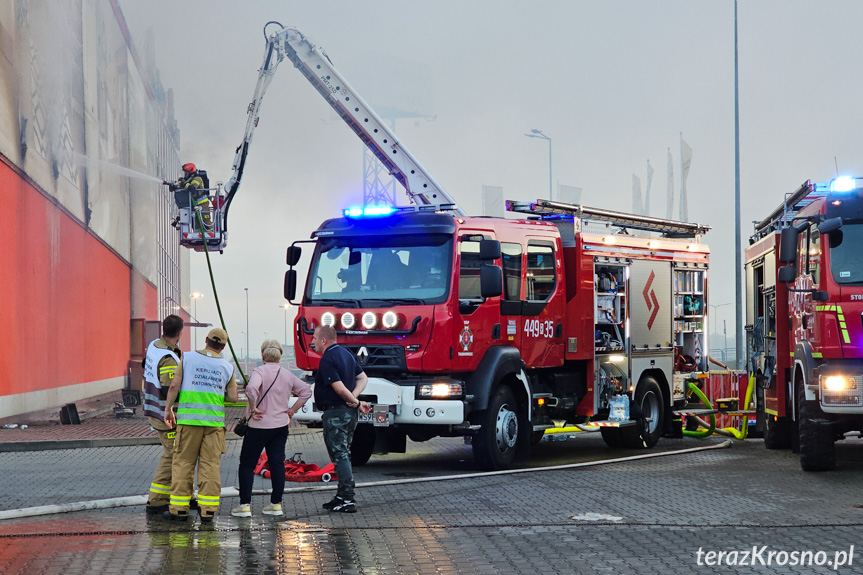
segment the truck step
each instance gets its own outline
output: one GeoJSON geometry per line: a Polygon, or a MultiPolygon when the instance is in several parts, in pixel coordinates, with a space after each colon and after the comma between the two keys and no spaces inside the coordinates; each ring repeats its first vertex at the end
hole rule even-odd
{"type": "Polygon", "coordinates": [[[636,421],[628,420],[630,421],[596,421],[584,424],[583,423],[583,427],[588,428],[594,428],[606,427],[621,428],[636,425],[636,421]]]}

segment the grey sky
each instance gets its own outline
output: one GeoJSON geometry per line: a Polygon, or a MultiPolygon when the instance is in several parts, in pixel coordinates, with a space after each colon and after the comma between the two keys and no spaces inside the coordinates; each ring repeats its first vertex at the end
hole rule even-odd
{"type": "MultiPolygon", "coordinates": [[[[157,63],[165,86],[174,88],[184,161],[195,161],[217,180],[228,180],[235,147],[239,145],[263,52],[262,26],[270,19],[298,28],[324,47],[339,70],[361,95],[372,91],[361,71],[377,64],[372,54],[386,53],[421,64],[431,75],[435,121],[399,120],[396,132],[416,157],[469,213],[480,213],[482,184],[503,186],[506,199],[530,200],[548,195],[548,149],[545,142],[524,137],[527,130],[538,127],[553,139],[554,182],[583,187],[583,204],[614,209],[630,210],[633,172],[646,184],[646,159],[655,169],[650,202],[652,215],[665,216],[667,147],[673,152],[675,194],[680,190],[680,132],[694,151],[687,185],[690,220],[713,226],[705,241],[712,247],[712,304],[734,302],[733,203],[734,186],[733,1],[521,1],[333,1],[119,0],[138,43],[151,26],[157,42],[157,63]]],[[[863,4],[856,0],[739,0],[742,222],[745,239],[753,225],[806,179],[825,181],[835,176],[834,155],[842,173],[863,175],[859,128],[863,113],[857,104],[861,51],[856,41],[863,4]]],[[[306,239],[319,222],[362,200],[362,145],[288,61],[280,67],[265,99],[242,186],[231,209],[229,245],[224,255],[214,257],[216,279],[229,331],[237,344],[245,327],[245,287],[250,287],[251,349],[257,349],[265,334],[283,340],[282,284],[285,248],[295,239],[306,239]]],[[[203,254],[193,254],[191,291],[205,292],[197,313],[205,321],[218,323],[203,254]]],[[[732,304],[718,309],[717,317],[733,334],[734,312],[732,304]]]]}

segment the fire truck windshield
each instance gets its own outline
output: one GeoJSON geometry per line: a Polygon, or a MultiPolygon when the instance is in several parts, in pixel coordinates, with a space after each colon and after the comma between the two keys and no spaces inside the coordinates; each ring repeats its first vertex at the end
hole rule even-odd
{"type": "Polygon", "coordinates": [[[863,247],[863,222],[858,221],[850,224],[846,223],[838,230],[830,233],[830,256],[833,279],[840,284],[863,284],[863,260],[860,256],[860,252],[863,247]]]}
{"type": "Polygon", "coordinates": [[[452,257],[452,235],[433,234],[422,236],[395,235],[386,237],[364,236],[332,237],[319,240],[311,265],[305,300],[306,305],[337,305],[341,300],[349,307],[380,307],[388,304],[411,305],[442,303],[447,299],[452,257]]]}

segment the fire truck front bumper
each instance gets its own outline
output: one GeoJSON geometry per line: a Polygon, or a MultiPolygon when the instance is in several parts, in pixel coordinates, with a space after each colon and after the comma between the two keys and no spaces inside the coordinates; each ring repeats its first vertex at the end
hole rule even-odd
{"type": "MultiPolygon", "coordinates": [[[[462,383],[455,380],[447,380],[437,379],[426,381],[413,382],[409,385],[399,385],[383,378],[370,377],[366,388],[360,398],[372,405],[373,411],[369,414],[360,414],[360,421],[372,422],[375,426],[406,425],[459,425],[465,421],[465,403],[462,383]]],[[[306,424],[320,422],[322,413],[311,397],[294,418],[295,422],[306,424]]]]}
{"type": "Polygon", "coordinates": [[[809,389],[817,388],[817,395],[822,410],[826,413],[849,414],[863,414],[863,364],[858,361],[850,361],[832,360],[817,367],[809,389]]]}

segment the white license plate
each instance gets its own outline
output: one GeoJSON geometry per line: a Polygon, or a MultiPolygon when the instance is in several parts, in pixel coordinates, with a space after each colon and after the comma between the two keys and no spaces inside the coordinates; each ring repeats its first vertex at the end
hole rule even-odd
{"type": "Polygon", "coordinates": [[[389,412],[389,406],[385,405],[375,405],[370,413],[358,413],[358,422],[367,422],[372,424],[377,427],[386,427],[390,426],[390,420],[391,416],[389,412]]]}

